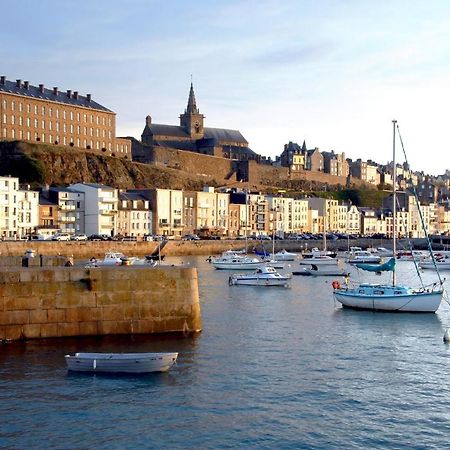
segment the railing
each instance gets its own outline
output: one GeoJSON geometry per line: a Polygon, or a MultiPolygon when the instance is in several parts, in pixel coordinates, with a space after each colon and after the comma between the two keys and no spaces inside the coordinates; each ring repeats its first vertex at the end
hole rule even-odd
{"type": "Polygon", "coordinates": [[[62,204],[61,206],[60,204],[60,209],[63,210],[72,210],[72,211],[76,209],[76,206],[74,205],[62,204]]]}

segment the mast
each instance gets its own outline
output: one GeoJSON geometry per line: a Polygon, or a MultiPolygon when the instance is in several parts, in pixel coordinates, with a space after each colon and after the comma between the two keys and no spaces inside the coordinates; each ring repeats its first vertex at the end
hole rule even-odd
{"type": "Polygon", "coordinates": [[[324,213],[323,224],[323,254],[326,254],[327,248],[326,234],[327,228],[327,200],[325,199],[324,213]]]}
{"type": "MultiPolygon", "coordinates": [[[[396,120],[392,120],[393,126],[393,174],[392,178],[393,186],[393,255],[396,259],[396,250],[397,228],[396,221],[397,209],[396,186],[396,168],[395,145],[395,130],[397,122],[396,120]]],[[[392,278],[393,285],[397,284],[396,283],[396,279],[395,266],[394,267],[392,278]]]]}

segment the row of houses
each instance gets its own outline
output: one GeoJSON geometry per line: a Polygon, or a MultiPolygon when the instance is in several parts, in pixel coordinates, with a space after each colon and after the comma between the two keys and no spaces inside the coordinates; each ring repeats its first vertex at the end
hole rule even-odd
{"type": "MultiPolygon", "coordinates": [[[[247,235],[275,235],[282,237],[295,233],[320,233],[324,232],[366,235],[381,234],[392,236],[393,231],[392,214],[392,197],[387,197],[382,209],[361,208],[351,204],[340,203],[336,200],[320,198],[295,198],[242,191],[218,192],[213,188],[205,187],[203,191],[189,191],[169,189],[136,189],[123,191],[104,185],[89,183],[76,183],[64,188],[46,187],[36,191],[21,187],[17,177],[0,177],[0,238],[19,238],[32,234],[50,236],[56,233],[121,235],[139,238],[149,234],[178,238],[188,234],[197,234],[203,237],[217,236],[234,238],[247,235]]],[[[398,217],[397,228],[399,236],[423,237],[421,214],[428,231],[432,234],[448,234],[450,230],[450,212],[445,206],[436,204],[421,205],[408,192],[398,192],[398,217]]]]}

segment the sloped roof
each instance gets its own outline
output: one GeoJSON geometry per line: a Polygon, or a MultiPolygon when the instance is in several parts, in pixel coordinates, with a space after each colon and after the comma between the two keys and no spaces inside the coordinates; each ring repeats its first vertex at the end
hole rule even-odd
{"type": "MultiPolygon", "coordinates": [[[[212,128],[204,127],[204,139],[214,139],[219,142],[225,141],[230,142],[235,142],[249,144],[238,130],[223,129],[217,128],[212,128]]],[[[189,139],[191,137],[183,127],[179,126],[160,124],[153,124],[146,126],[146,129],[143,134],[147,132],[147,128],[150,133],[154,136],[165,136],[185,138],[189,139]]]]}
{"type": "Polygon", "coordinates": [[[75,99],[72,94],[69,98],[66,92],[58,91],[56,95],[52,92],[54,90],[43,88],[42,93],[39,87],[29,85],[28,89],[25,89],[23,82],[19,88],[16,82],[5,80],[5,84],[0,84],[0,92],[9,93],[28,97],[38,99],[60,103],[92,109],[110,112],[112,111],[92,100],[88,101],[87,97],[79,95],[77,99],[75,99]]]}

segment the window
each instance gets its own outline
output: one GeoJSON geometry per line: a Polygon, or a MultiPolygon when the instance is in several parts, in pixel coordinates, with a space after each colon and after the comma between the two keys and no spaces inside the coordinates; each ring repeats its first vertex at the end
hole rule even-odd
{"type": "Polygon", "coordinates": [[[14,111],[15,109],[15,103],[13,100],[11,103],[11,110],[14,111]]]}
{"type": "Polygon", "coordinates": [[[42,106],[41,111],[41,113],[44,117],[45,115],[45,106],[42,106]]]}
{"type": "Polygon", "coordinates": [[[23,108],[23,107],[22,103],[19,103],[19,112],[22,112],[23,108]]]}
{"type": "Polygon", "coordinates": [[[66,116],[66,110],[63,110],[63,118],[65,121],[67,117],[66,116]]]}
{"type": "Polygon", "coordinates": [[[34,119],[34,127],[37,128],[38,128],[38,119],[34,119]]]}
{"type": "Polygon", "coordinates": [[[73,116],[74,118],[73,111],[70,111],[70,120],[74,121],[73,120],[73,116]]]}
{"type": "Polygon", "coordinates": [[[34,105],[34,112],[37,116],[38,112],[38,106],[36,105],[34,105]]]}
{"type": "Polygon", "coordinates": [[[49,116],[52,117],[52,108],[49,108],[49,116]]]}

